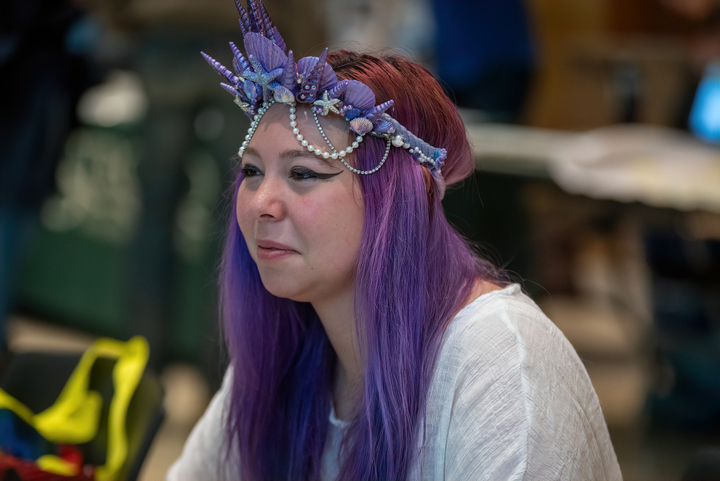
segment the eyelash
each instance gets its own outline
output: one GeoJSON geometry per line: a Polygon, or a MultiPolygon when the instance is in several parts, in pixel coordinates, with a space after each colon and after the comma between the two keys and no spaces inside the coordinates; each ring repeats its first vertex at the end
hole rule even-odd
{"type": "MultiPolygon", "coordinates": [[[[293,167],[290,171],[289,177],[291,180],[298,181],[309,180],[313,179],[326,180],[339,174],[340,173],[325,174],[319,173],[303,167],[293,167]]],[[[253,177],[261,175],[261,171],[256,167],[252,165],[247,165],[242,167],[241,171],[244,177],[253,177]]]]}
{"type": "Polygon", "coordinates": [[[254,166],[250,165],[246,165],[241,168],[241,172],[245,178],[252,177],[259,175],[260,175],[260,171],[254,166]]]}
{"type": "Polygon", "coordinates": [[[314,179],[318,179],[329,178],[322,174],[319,174],[311,170],[306,168],[301,168],[295,167],[290,170],[290,179],[298,181],[303,180],[314,179]]]}

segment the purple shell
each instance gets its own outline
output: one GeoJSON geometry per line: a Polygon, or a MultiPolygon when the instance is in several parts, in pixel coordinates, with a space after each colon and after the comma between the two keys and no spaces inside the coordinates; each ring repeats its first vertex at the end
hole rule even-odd
{"type": "Polygon", "coordinates": [[[348,80],[341,80],[333,87],[328,90],[328,94],[330,98],[340,98],[347,88],[348,80]]]}
{"type": "Polygon", "coordinates": [[[243,84],[243,89],[245,94],[251,103],[255,104],[262,95],[262,89],[258,85],[253,82],[246,80],[243,84]]]}
{"type": "Polygon", "coordinates": [[[361,135],[367,134],[373,130],[373,125],[371,121],[363,117],[358,117],[351,120],[350,125],[351,130],[361,135]]]}
{"type": "Polygon", "coordinates": [[[237,85],[240,79],[237,77],[230,71],[217,61],[208,55],[201,51],[201,54],[210,65],[222,76],[228,80],[230,84],[237,85]]]}
{"type": "Polygon", "coordinates": [[[257,33],[250,32],[244,36],[244,41],[246,52],[258,60],[266,72],[270,72],[278,68],[286,67],[287,57],[281,48],[276,45],[270,40],[257,33]]]}
{"type": "Polygon", "coordinates": [[[220,86],[234,97],[239,96],[240,94],[234,87],[225,83],[221,83],[220,86]]]}
{"type": "Polygon", "coordinates": [[[244,8],[240,4],[237,0],[235,0],[236,7],[238,11],[240,17],[239,21],[241,30],[244,37],[246,33],[253,31],[251,22],[250,18],[244,8]]]}
{"type": "Polygon", "coordinates": [[[274,40],[272,37],[272,31],[274,27],[273,23],[268,14],[262,1],[256,2],[259,12],[258,22],[262,27],[264,35],[268,37],[269,39],[274,40]]]}
{"type": "Polygon", "coordinates": [[[375,96],[372,90],[367,86],[361,82],[352,80],[348,82],[343,98],[343,103],[346,105],[350,105],[355,108],[365,111],[371,108],[375,105],[375,96]]]}
{"type": "Polygon", "coordinates": [[[300,75],[308,75],[313,69],[317,63],[318,57],[304,57],[297,61],[297,70],[300,75]]]}
{"type": "Polygon", "coordinates": [[[337,78],[331,66],[326,63],[327,48],[320,57],[305,57],[300,59],[297,64],[297,69],[298,73],[304,80],[301,90],[309,90],[304,87],[306,84],[311,85],[315,84],[317,88],[313,90],[316,94],[332,88],[337,84],[337,78]],[[323,66],[321,71],[319,65],[323,66]]]}
{"type": "Polygon", "coordinates": [[[264,31],[265,35],[269,38],[284,52],[287,48],[285,43],[278,30],[273,23],[262,1],[260,1],[259,5],[262,17],[262,23],[264,27],[264,31]]]}
{"type": "Polygon", "coordinates": [[[301,102],[311,103],[316,100],[319,92],[318,87],[322,73],[321,69],[326,56],[326,50],[320,58],[308,57],[301,59],[298,63],[298,69],[301,74],[302,81],[299,92],[296,99],[301,102]]]}
{"type": "Polygon", "coordinates": [[[233,61],[233,65],[237,74],[242,76],[244,71],[251,67],[250,65],[238,48],[233,42],[230,42],[230,47],[233,52],[234,56],[233,61]]]}
{"type": "Polygon", "coordinates": [[[279,83],[292,92],[297,86],[297,77],[296,66],[294,60],[294,55],[291,49],[288,53],[286,65],[285,70],[277,80],[279,83]]]}
{"type": "Polygon", "coordinates": [[[370,109],[365,115],[365,117],[374,122],[388,109],[394,104],[394,100],[389,100],[370,109]]]}
{"type": "Polygon", "coordinates": [[[244,37],[249,33],[257,33],[264,37],[268,38],[284,52],[286,49],[286,45],[278,30],[273,23],[264,5],[261,0],[247,0],[247,8],[243,8],[239,1],[235,0],[236,7],[240,16],[239,23],[244,37]]]}
{"type": "Polygon", "coordinates": [[[277,28],[277,27],[273,26],[271,32],[270,32],[273,42],[280,48],[284,51],[288,49],[284,41],[277,28]]]}
{"type": "Polygon", "coordinates": [[[382,119],[374,122],[374,132],[389,134],[394,133],[395,129],[392,123],[382,119]]]}
{"type": "Polygon", "coordinates": [[[238,0],[235,0],[236,5],[240,14],[241,25],[244,24],[245,28],[243,36],[247,33],[260,31],[254,6],[250,0],[247,1],[247,6],[244,10],[239,4],[238,0]]]}
{"type": "Polygon", "coordinates": [[[260,10],[258,6],[258,2],[253,0],[248,0],[248,10],[250,14],[250,19],[253,27],[252,31],[259,33],[265,37],[264,27],[262,23],[262,15],[260,10]]]}
{"type": "MultiPolygon", "coordinates": [[[[318,77],[318,79],[322,79],[322,75],[324,72],[324,68],[329,66],[326,63],[328,49],[326,48],[321,54],[318,58],[312,70],[309,75],[318,77]]],[[[327,89],[322,89],[325,90],[327,89]]]]}

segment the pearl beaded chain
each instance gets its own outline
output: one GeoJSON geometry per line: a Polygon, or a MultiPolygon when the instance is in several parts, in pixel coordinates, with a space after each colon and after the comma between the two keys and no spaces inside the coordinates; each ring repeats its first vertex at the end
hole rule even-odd
{"type": "MultiPolygon", "coordinates": [[[[327,144],[332,149],[332,154],[322,151],[317,147],[310,145],[306,145],[306,141],[303,140],[301,134],[297,131],[297,139],[301,141],[302,145],[312,152],[325,158],[339,159],[348,169],[357,174],[366,175],[374,173],[384,164],[388,157],[391,144],[389,137],[387,140],[387,146],[383,157],[378,165],[372,169],[366,171],[357,169],[348,164],[344,159],[345,155],[350,153],[362,143],[364,136],[358,135],[355,141],[347,148],[338,152],[334,146],[327,137],[319,122],[316,112],[313,109],[313,114],[316,125],[321,135],[327,144]]],[[[295,121],[295,107],[291,106],[291,117],[291,127],[295,121]]],[[[297,128],[294,128],[293,133],[296,133],[297,128]]]]}
{"type": "MultiPolygon", "coordinates": [[[[419,161],[425,163],[435,163],[432,159],[426,156],[418,149],[411,149],[409,143],[405,142],[402,136],[387,137],[387,145],[383,157],[377,166],[369,170],[362,170],[354,168],[345,161],[344,157],[354,151],[364,139],[364,135],[358,135],[352,143],[345,149],[338,151],[327,137],[314,110],[313,115],[318,130],[325,141],[332,151],[331,153],[309,143],[299,131],[296,114],[296,103],[289,103],[289,112],[290,126],[297,140],[310,152],[327,159],[329,158],[339,160],[351,171],[357,174],[364,175],[372,174],[381,168],[388,158],[391,146],[406,148],[411,154],[417,152],[419,156],[419,161]]],[[[242,157],[254,134],[262,118],[267,111],[276,101],[270,100],[267,104],[263,105],[254,116],[247,134],[237,154],[242,157]]]]}
{"type": "Polygon", "coordinates": [[[241,157],[243,156],[245,150],[249,144],[262,118],[269,108],[275,103],[274,100],[270,100],[267,104],[263,105],[254,116],[247,134],[241,146],[238,151],[238,156],[241,157]]]}

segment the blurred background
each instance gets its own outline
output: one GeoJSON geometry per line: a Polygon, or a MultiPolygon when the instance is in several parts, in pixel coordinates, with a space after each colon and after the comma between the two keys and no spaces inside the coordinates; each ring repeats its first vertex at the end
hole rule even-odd
{"type": "MultiPolygon", "coordinates": [[[[324,47],[400,53],[428,66],[461,109],[476,153],[477,172],[470,180],[447,194],[444,203],[451,222],[515,277],[568,337],[584,361],[599,397],[626,480],[680,480],[694,455],[706,445],[720,445],[720,0],[266,0],[266,6],[296,58],[320,53],[324,47]]],[[[139,477],[160,480],[220,381],[226,362],[217,326],[216,267],[227,218],[230,184],[237,166],[230,163],[249,124],[198,52],[202,50],[226,64],[232,59],[227,41],[242,42],[234,4],[227,0],[0,0],[0,346],[1,355],[35,349],[80,349],[100,335],[124,339],[142,333],[151,343],[151,365],[163,382],[167,415],[139,477]]]]}

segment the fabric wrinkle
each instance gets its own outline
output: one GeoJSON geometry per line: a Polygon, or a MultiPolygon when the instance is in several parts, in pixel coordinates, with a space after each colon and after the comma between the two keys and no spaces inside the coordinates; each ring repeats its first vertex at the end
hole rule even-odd
{"type": "MultiPolygon", "coordinates": [[[[477,480],[481,479],[534,480],[538,479],[616,481],[622,478],[597,398],[582,364],[569,343],[537,306],[515,284],[479,297],[459,312],[449,324],[441,341],[428,393],[425,416],[423,420],[426,436],[418,438],[415,455],[408,472],[407,480],[477,480]]],[[[238,479],[239,466],[221,466],[217,453],[225,441],[222,398],[229,396],[230,388],[226,381],[189,438],[182,456],[168,474],[168,481],[177,481],[195,473],[194,479],[209,479],[208,473],[217,473],[218,479],[238,479]]],[[[331,408],[326,446],[322,459],[321,480],[336,479],[339,471],[342,430],[346,423],[338,419],[331,408]]]]}

